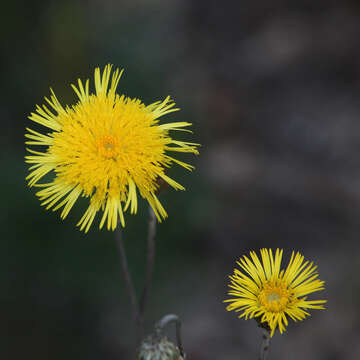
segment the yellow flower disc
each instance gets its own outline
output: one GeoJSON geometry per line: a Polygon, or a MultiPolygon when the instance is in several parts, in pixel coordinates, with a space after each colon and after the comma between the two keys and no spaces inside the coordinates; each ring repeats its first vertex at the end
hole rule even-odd
{"type": "Polygon", "coordinates": [[[323,305],[327,300],[307,300],[307,295],[324,289],[324,282],[319,280],[316,268],[313,264],[308,261],[304,262],[304,257],[299,253],[292,253],[290,261],[286,269],[281,271],[281,263],[283,250],[277,249],[274,257],[271,249],[261,249],[261,262],[255,252],[250,252],[251,259],[244,255],[237,263],[243,271],[234,268],[234,273],[230,278],[229,290],[228,294],[234,297],[224,301],[231,303],[225,308],[229,311],[233,310],[240,313],[239,317],[252,318],[256,318],[262,323],[266,323],[270,328],[272,337],[277,327],[282,334],[288,324],[287,315],[295,321],[301,320],[310,315],[305,309],[324,309],[323,305]]]}
{"type": "Polygon", "coordinates": [[[74,105],[63,107],[51,89],[50,99],[44,98],[52,109],[45,106],[37,106],[36,111],[29,118],[33,121],[50,129],[51,133],[43,134],[28,128],[26,136],[28,145],[37,145],[47,148],[42,152],[28,149],[31,155],[26,156],[26,162],[32,164],[27,178],[30,187],[35,186],[42,188],[36,193],[44,205],[55,210],[63,207],[60,217],[65,218],[80,195],[90,199],[89,206],[78,224],[81,230],[88,231],[98,211],[102,209],[103,213],[100,223],[100,229],[107,221],[107,228],[115,230],[119,217],[123,227],[125,224],[123,212],[130,208],[131,213],[137,213],[137,192],[148,201],[159,221],[168,216],[155,194],[159,187],[158,180],[162,179],[177,190],[185,190],[182,186],[165,174],[165,169],[176,163],[189,170],[194,167],[170,156],[168,152],[185,152],[198,154],[197,148],[198,144],[174,140],[168,133],[172,130],[184,131],[192,123],[178,122],[159,125],[160,116],[179,110],[170,97],[147,106],[137,99],[128,98],[115,92],[122,73],[118,69],[111,74],[112,65],[107,65],[101,75],[99,67],[95,69],[95,94],[89,94],[89,79],[84,84],[78,79],[78,86],[71,85],[80,100],[74,105]],[[54,173],[54,178],[50,183],[38,184],[47,173],[54,173]]]}

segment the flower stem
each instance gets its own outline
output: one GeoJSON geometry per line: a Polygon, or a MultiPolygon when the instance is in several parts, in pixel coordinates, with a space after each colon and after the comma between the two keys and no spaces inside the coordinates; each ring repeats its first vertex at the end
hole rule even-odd
{"type": "Polygon", "coordinates": [[[260,350],[259,360],[266,360],[267,358],[270,345],[270,331],[267,329],[263,327],[262,326],[263,334],[263,338],[260,350]]]}
{"type": "Polygon", "coordinates": [[[150,206],[149,208],[149,220],[148,225],[147,248],[147,260],[146,275],[144,287],[139,304],[138,303],[135,289],[129,269],[122,234],[120,227],[117,227],[116,232],[116,240],[121,262],[127,292],[130,298],[133,316],[136,328],[136,347],[140,346],[144,333],[144,316],[146,305],[148,301],[152,280],[155,256],[155,245],[156,223],[156,217],[154,212],[150,206]]]}
{"type": "Polygon", "coordinates": [[[155,330],[158,335],[162,335],[164,327],[173,321],[176,325],[176,333],[177,345],[180,352],[180,355],[184,358],[186,357],[185,356],[182,344],[181,335],[181,322],[178,316],[174,314],[169,314],[164,316],[157,322],[155,326],[155,330]]]}
{"type": "Polygon", "coordinates": [[[148,235],[147,238],[147,262],[145,283],[144,287],[140,301],[139,308],[139,335],[143,338],[144,328],[144,318],[145,310],[149,297],[151,287],[152,283],[152,277],[154,265],[155,257],[155,246],[156,224],[156,217],[153,210],[149,205],[148,235]]]}
{"type": "Polygon", "coordinates": [[[137,323],[138,313],[138,308],[135,289],[132,280],[131,275],[129,271],[125,249],[122,234],[120,227],[117,227],[115,232],[116,236],[116,241],[121,261],[121,264],[125,282],[126,287],[131,303],[132,310],[134,319],[137,323]]]}

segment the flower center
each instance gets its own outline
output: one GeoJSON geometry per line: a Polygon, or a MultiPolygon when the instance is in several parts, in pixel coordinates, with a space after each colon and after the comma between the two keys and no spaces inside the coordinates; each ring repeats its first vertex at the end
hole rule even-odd
{"type": "Polygon", "coordinates": [[[291,300],[291,292],[284,283],[277,283],[273,281],[267,281],[264,285],[263,289],[259,295],[259,301],[262,306],[268,311],[275,312],[280,312],[284,310],[287,306],[291,300]]]}
{"type": "Polygon", "coordinates": [[[270,292],[267,296],[267,301],[269,302],[276,301],[280,300],[279,294],[275,292],[271,293],[270,292]]]}
{"type": "Polygon", "coordinates": [[[116,138],[110,135],[106,135],[99,138],[98,139],[96,143],[99,154],[107,158],[111,158],[115,156],[117,154],[118,146],[118,142],[116,138]]]}

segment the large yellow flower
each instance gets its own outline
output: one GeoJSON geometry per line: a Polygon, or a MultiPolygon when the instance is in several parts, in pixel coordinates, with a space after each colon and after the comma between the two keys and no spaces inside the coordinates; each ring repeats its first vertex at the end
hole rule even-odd
{"type": "Polygon", "coordinates": [[[266,323],[270,328],[272,337],[277,327],[282,334],[288,324],[287,315],[295,321],[301,320],[310,315],[305,309],[324,309],[325,300],[317,300],[309,301],[305,295],[324,289],[324,282],[319,280],[316,270],[317,267],[308,261],[304,262],[304,257],[299,253],[292,253],[290,261],[286,269],[281,271],[281,263],[283,250],[276,249],[275,258],[271,249],[260,249],[262,264],[255,252],[250,252],[251,259],[244,255],[237,263],[244,272],[234,268],[234,274],[230,277],[231,281],[229,285],[230,289],[228,294],[235,297],[224,301],[230,303],[226,309],[230,311],[242,312],[239,317],[252,318],[256,318],[262,323],[266,323]]]}
{"type": "Polygon", "coordinates": [[[168,215],[156,196],[159,180],[163,180],[177,190],[184,190],[183,186],[166,175],[165,169],[176,163],[189,170],[194,167],[170,156],[168,152],[198,153],[197,148],[198,144],[174,140],[169,135],[170,130],[189,131],[184,128],[192,124],[187,122],[175,122],[160,125],[158,120],[161,116],[178,110],[170,97],[146,106],[138,99],[132,99],[115,93],[122,72],[118,69],[111,74],[112,65],[107,65],[101,75],[99,67],[95,69],[95,94],[89,93],[89,79],[84,84],[78,79],[78,87],[71,85],[80,100],[75,105],[63,107],[51,89],[50,99],[44,98],[53,110],[44,105],[36,107],[36,113],[32,113],[29,119],[50,129],[46,135],[27,128],[27,145],[38,145],[46,148],[43,152],[27,149],[32,155],[26,156],[26,162],[32,164],[27,178],[30,187],[35,186],[43,188],[37,194],[44,205],[55,210],[63,207],[61,218],[65,218],[76,201],[80,196],[89,198],[89,206],[78,224],[81,230],[88,231],[97,212],[101,209],[103,213],[100,223],[100,229],[107,220],[107,228],[115,230],[119,216],[121,224],[125,225],[123,212],[130,208],[131,213],[137,213],[137,192],[148,201],[159,221],[168,215]],[[39,184],[39,180],[49,173],[55,174],[51,182],[39,184]]]}

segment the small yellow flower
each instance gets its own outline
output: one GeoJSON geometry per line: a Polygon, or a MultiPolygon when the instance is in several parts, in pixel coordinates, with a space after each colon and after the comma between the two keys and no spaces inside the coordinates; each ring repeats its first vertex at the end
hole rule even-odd
{"type": "Polygon", "coordinates": [[[103,213],[100,223],[100,229],[107,220],[107,229],[115,230],[119,216],[121,224],[125,225],[123,212],[129,208],[132,214],[137,212],[137,192],[148,201],[159,221],[168,215],[155,194],[159,187],[158,182],[161,178],[177,190],[184,190],[184,187],[166,175],[164,170],[175,163],[191,171],[193,166],[171,157],[168,152],[177,152],[198,154],[197,148],[198,144],[174,140],[168,133],[172,130],[191,132],[185,129],[192,123],[180,122],[160,124],[158,119],[163,115],[179,110],[169,97],[146,106],[139,99],[131,99],[115,92],[123,71],[115,70],[111,76],[112,65],[107,65],[101,75],[99,67],[95,69],[95,94],[89,93],[89,79],[84,84],[78,79],[78,87],[71,85],[79,99],[75,105],[63,107],[51,89],[50,99],[44,98],[52,109],[44,105],[36,107],[36,113],[32,113],[29,119],[48,128],[50,132],[43,134],[28,128],[26,144],[45,147],[44,151],[27,150],[33,155],[26,156],[26,162],[32,164],[27,178],[30,187],[35,186],[42,188],[37,193],[43,205],[47,205],[47,209],[53,207],[54,211],[62,207],[61,219],[65,218],[80,195],[89,199],[89,206],[78,224],[81,230],[88,231],[97,213],[101,208],[103,213]],[[49,173],[54,175],[50,182],[39,184],[39,180],[49,173]]]}
{"type": "Polygon", "coordinates": [[[262,323],[266,323],[270,328],[272,337],[277,327],[282,334],[288,324],[287,316],[296,321],[311,315],[303,309],[324,309],[323,305],[327,300],[317,300],[309,301],[305,295],[324,289],[324,282],[319,280],[316,268],[318,268],[308,261],[304,262],[304,257],[299,253],[292,253],[290,261],[286,269],[281,271],[281,263],[283,250],[276,249],[275,258],[271,249],[260,249],[262,264],[255,252],[250,252],[251,259],[244,255],[237,263],[243,271],[234,268],[234,273],[230,278],[229,290],[228,294],[235,297],[224,301],[231,303],[225,308],[229,311],[234,310],[241,313],[239,318],[256,318],[262,323]]]}

